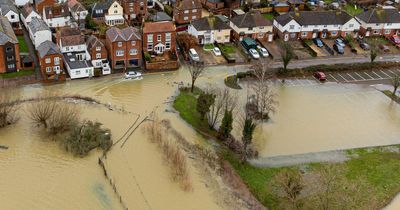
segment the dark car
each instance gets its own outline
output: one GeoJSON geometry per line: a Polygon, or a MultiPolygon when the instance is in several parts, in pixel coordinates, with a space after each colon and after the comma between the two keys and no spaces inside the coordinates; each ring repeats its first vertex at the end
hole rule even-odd
{"type": "Polygon", "coordinates": [[[318,38],[314,38],[313,41],[318,47],[323,47],[323,42],[318,38]]]}
{"type": "Polygon", "coordinates": [[[320,71],[316,72],[313,74],[314,77],[320,81],[325,81],[326,79],[326,75],[322,72],[318,72],[320,71]]]}
{"type": "Polygon", "coordinates": [[[341,46],[337,44],[335,44],[334,43],[333,48],[338,54],[344,54],[344,48],[341,46]]]}
{"type": "Polygon", "coordinates": [[[369,50],[370,48],[370,47],[366,42],[362,42],[361,44],[360,42],[360,47],[364,50],[369,50]]]}

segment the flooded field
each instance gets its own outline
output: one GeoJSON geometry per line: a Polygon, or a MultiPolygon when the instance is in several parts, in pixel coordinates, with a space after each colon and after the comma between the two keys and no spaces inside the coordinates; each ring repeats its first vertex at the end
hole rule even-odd
{"type": "MultiPolygon", "coordinates": [[[[280,102],[276,115],[258,131],[255,140],[263,156],[270,156],[389,144],[400,143],[400,129],[398,129],[400,114],[399,106],[390,102],[384,95],[368,87],[361,87],[353,85],[342,85],[329,84],[320,86],[300,87],[287,87],[277,86],[280,102]]],[[[76,158],[65,152],[58,144],[38,135],[21,109],[21,120],[15,125],[0,130],[0,144],[9,146],[9,150],[0,150],[0,195],[1,209],[122,209],[118,199],[97,163],[101,152],[93,151],[87,158],[76,158]]],[[[233,209],[222,205],[223,196],[195,165],[195,160],[188,158],[190,173],[194,190],[190,192],[183,192],[177,183],[171,181],[167,167],[156,145],[149,142],[139,127],[123,145],[117,144],[106,157],[105,164],[125,204],[132,209],[233,209]]],[[[163,118],[169,119],[175,128],[192,143],[208,146],[202,138],[175,113],[165,111],[170,109],[171,96],[177,93],[177,86],[180,81],[189,82],[189,75],[185,70],[170,73],[146,75],[141,81],[126,81],[115,75],[98,79],[70,81],[62,84],[48,86],[32,85],[18,88],[24,97],[31,97],[43,90],[59,91],[60,93],[77,94],[93,97],[103,103],[126,110],[126,112],[111,111],[103,107],[91,105],[81,105],[83,112],[81,118],[100,121],[106,127],[111,129],[114,141],[120,138],[137,118],[141,121],[154,110],[163,118]]],[[[233,73],[232,68],[216,67],[209,70],[197,81],[200,86],[213,85],[223,87],[223,77],[233,73]]],[[[246,91],[242,90],[239,94],[244,95],[246,91]]]]}
{"type": "Polygon", "coordinates": [[[286,155],[362,147],[383,145],[400,144],[400,106],[392,101],[385,95],[368,86],[363,86],[348,84],[346,85],[328,84],[320,85],[298,87],[288,87],[278,86],[277,89],[279,104],[278,110],[269,123],[264,124],[255,137],[262,156],[269,156],[286,155]]]}

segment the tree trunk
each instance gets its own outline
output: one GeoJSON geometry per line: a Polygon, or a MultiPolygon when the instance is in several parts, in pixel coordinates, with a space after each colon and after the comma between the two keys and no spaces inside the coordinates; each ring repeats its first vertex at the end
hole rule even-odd
{"type": "Polygon", "coordinates": [[[192,79],[191,91],[193,94],[194,89],[195,79],[192,79]]]}
{"type": "Polygon", "coordinates": [[[393,95],[394,97],[396,93],[398,88],[396,85],[393,90],[392,96],[393,95]]]}

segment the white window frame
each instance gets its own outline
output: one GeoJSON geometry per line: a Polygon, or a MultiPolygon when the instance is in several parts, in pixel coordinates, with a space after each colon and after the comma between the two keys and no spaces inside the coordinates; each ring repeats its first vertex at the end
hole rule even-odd
{"type": "Polygon", "coordinates": [[[96,53],[96,59],[100,59],[101,57],[101,53],[96,53]]]}
{"type": "Polygon", "coordinates": [[[50,64],[51,62],[51,58],[46,58],[45,61],[46,64],[50,64]]]}
{"type": "Polygon", "coordinates": [[[136,48],[132,48],[131,50],[130,48],[129,54],[132,55],[137,55],[138,54],[138,50],[136,48]]]}
{"type": "Polygon", "coordinates": [[[119,57],[124,56],[124,50],[116,50],[116,56],[119,57]]]}

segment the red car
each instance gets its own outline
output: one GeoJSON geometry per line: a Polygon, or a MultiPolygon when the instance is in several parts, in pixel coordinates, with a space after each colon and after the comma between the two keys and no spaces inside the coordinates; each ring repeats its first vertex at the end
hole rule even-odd
{"type": "Polygon", "coordinates": [[[396,36],[398,35],[394,35],[390,37],[390,39],[395,45],[399,45],[400,43],[400,37],[396,36]]]}
{"type": "Polygon", "coordinates": [[[320,81],[325,81],[326,79],[326,75],[322,72],[315,72],[313,75],[314,77],[320,81]]]}

